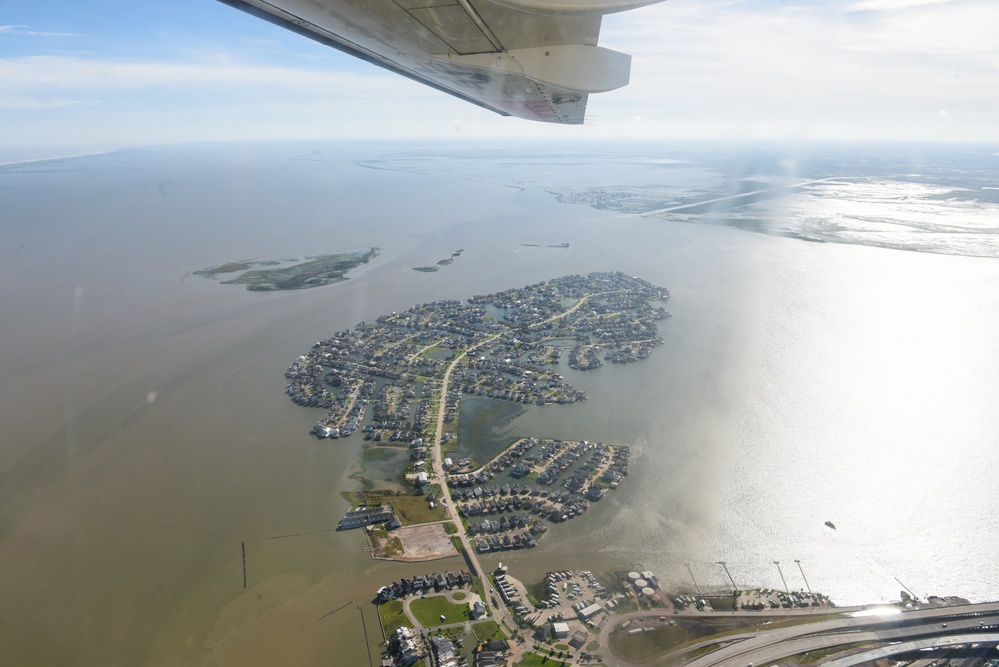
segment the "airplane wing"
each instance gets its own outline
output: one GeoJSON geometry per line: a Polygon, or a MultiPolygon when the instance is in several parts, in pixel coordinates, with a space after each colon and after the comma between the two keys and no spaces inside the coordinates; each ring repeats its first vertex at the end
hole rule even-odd
{"type": "Polygon", "coordinates": [[[631,56],[596,46],[602,16],[663,0],[219,0],[224,3],[342,51],[502,115],[555,123],[582,124],[589,94],[611,90],[628,84],[631,56]]]}

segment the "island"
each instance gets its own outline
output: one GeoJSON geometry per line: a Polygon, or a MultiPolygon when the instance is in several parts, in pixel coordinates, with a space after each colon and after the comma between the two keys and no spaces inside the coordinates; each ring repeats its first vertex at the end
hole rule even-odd
{"type": "Polygon", "coordinates": [[[412,267],[415,271],[427,273],[436,272],[442,267],[451,265],[464,251],[464,249],[458,249],[452,253],[449,257],[437,261],[435,265],[412,267]]]}
{"type": "Polygon", "coordinates": [[[363,250],[344,253],[308,257],[303,260],[298,259],[278,260],[263,260],[251,259],[232,262],[196,271],[194,275],[213,279],[230,274],[239,273],[239,275],[222,280],[221,284],[241,284],[251,291],[268,291],[305,289],[328,285],[346,280],[348,272],[378,256],[380,248],[373,247],[363,250]]]}
{"type": "Polygon", "coordinates": [[[437,429],[432,420],[433,407],[442,407],[444,424],[455,424],[460,397],[474,395],[529,405],[563,404],[586,400],[587,395],[566,382],[557,369],[564,350],[568,350],[569,366],[595,370],[605,362],[628,363],[644,359],[665,340],[658,333],[658,322],[670,316],[662,304],[670,297],[666,289],[621,273],[594,273],[587,276],[569,276],[494,294],[473,296],[465,302],[450,300],[418,305],[339,332],[317,343],[288,368],[286,394],[298,405],[327,409],[312,431],[319,438],[343,438],[357,431],[368,408],[375,416],[364,429],[366,439],[410,443],[420,438],[427,440],[437,429]],[[440,390],[445,377],[454,382],[447,391],[440,390]]]}
{"type": "Polygon", "coordinates": [[[535,547],[554,524],[575,520],[628,478],[631,449],[624,444],[520,436],[485,461],[459,455],[456,436],[461,397],[484,397],[525,407],[570,404],[588,399],[558,373],[563,350],[569,350],[565,364],[579,372],[597,371],[606,363],[628,364],[646,359],[664,340],[657,327],[667,316],[668,290],[620,272],[564,277],[462,301],[439,301],[384,315],[319,341],[288,368],[286,392],[294,403],[327,411],[311,430],[321,440],[348,438],[363,432],[365,452],[391,447],[405,453],[404,489],[344,492],[351,505],[337,529],[366,531],[372,558],[428,563],[427,571],[371,587],[384,636],[382,665],[484,666],[681,664],[687,667],[776,664],[789,658],[799,665],[829,663],[835,667],[850,667],[888,655],[919,656],[939,640],[938,650],[999,640],[990,623],[999,624],[999,604],[972,605],[961,599],[903,597],[894,618],[867,613],[862,607],[836,608],[826,595],[811,590],[801,560],[795,560],[804,588],[792,589],[776,560],[782,589],[739,586],[725,562],[687,564],[692,587],[663,580],[644,566],[620,572],[549,571],[541,582],[520,581],[503,564],[486,571],[479,555],[535,547]],[[712,567],[715,581],[723,571],[731,586],[701,587],[693,571],[712,567]],[[433,568],[430,561],[461,555],[465,567],[433,568]]]}

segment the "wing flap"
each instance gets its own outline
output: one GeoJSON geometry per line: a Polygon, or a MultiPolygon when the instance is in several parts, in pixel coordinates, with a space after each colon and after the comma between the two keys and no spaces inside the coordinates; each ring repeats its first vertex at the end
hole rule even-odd
{"type": "Polygon", "coordinates": [[[219,0],[224,3],[459,98],[501,114],[553,123],[582,124],[588,94],[626,84],[631,60],[623,54],[608,55],[591,49],[564,49],[556,66],[544,47],[595,47],[601,20],[599,13],[578,11],[549,15],[513,8],[488,0],[219,0]],[[574,53],[583,55],[582,61],[566,55],[574,53]],[[593,66],[613,61],[613,66],[593,66]]]}
{"type": "Polygon", "coordinates": [[[407,10],[409,15],[449,46],[454,53],[463,55],[494,52],[495,48],[488,38],[459,3],[448,4],[407,10]]]}

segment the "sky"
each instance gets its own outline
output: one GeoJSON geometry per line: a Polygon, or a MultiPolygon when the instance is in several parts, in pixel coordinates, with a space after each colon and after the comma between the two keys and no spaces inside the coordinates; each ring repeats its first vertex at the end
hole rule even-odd
{"type": "Polygon", "coordinates": [[[590,96],[585,126],[566,127],[498,116],[249,16],[214,0],[46,0],[0,0],[0,150],[31,146],[94,147],[218,140],[366,137],[461,138],[652,139],[925,141],[999,143],[999,1],[983,0],[673,0],[604,18],[599,45],[633,55],[631,82],[626,88],[590,96]]]}

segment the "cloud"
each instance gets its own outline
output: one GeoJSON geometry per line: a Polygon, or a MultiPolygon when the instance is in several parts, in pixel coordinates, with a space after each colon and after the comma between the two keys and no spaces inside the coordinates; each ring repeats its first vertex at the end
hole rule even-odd
{"type": "Polygon", "coordinates": [[[76,36],[76,33],[53,32],[31,31],[27,25],[0,25],[0,35],[30,36],[33,37],[67,37],[76,36]]]}
{"type": "Polygon", "coordinates": [[[84,106],[96,106],[102,103],[96,100],[48,99],[42,99],[19,96],[2,95],[0,98],[0,110],[36,110],[61,109],[84,106]]]}
{"type": "MultiPolygon", "coordinates": [[[[0,58],[0,106],[12,120],[17,111],[66,110],[16,118],[28,130],[43,134],[43,121],[65,123],[107,124],[109,132],[128,127],[135,137],[155,126],[164,137],[174,127],[177,136],[224,134],[265,137],[370,133],[376,135],[394,119],[400,134],[427,134],[433,126],[468,136],[596,136],[754,138],[907,138],[999,141],[995,111],[999,106],[999,43],[990,27],[999,24],[999,3],[992,0],[850,0],[846,3],[739,0],[671,0],[662,4],[604,17],[599,44],[633,55],[631,85],[589,98],[587,128],[567,128],[496,117],[426,87],[331,51],[301,49],[294,39],[235,35],[223,40],[175,34],[168,49],[144,49],[135,57],[66,53],[0,58]],[[941,121],[940,110],[947,109],[947,121],[941,121]],[[160,112],[157,124],[147,120],[160,112]]],[[[25,26],[6,26],[0,35],[26,30],[25,26]]]]}
{"type": "Polygon", "coordinates": [[[249,86],[267,89],[302,89],[314,91],[341,91],[346,94],[359,92],[374,93],[381,91],[392,94],[397,83],[408,83],[386,73],[357,74],[334,70],[317,70],[268,65],[253,65],[233,62],[187,63],[53,56],[28,56],[17,58],[0,59],[0,89],[97,89],[142,89],[181,86],[185,88],[211,86],[249,86]]]}
{"type": "Polygon", "coordinates": [[[948,3],[953,3],[955,0],[863,0],[847,7],[847,11],[861,12],[866,11],[888,11],[948,3]]]}
{"type": "Polygon", "coordinates": [[[618,91],[590,98],[590,109],[604,119],[612,117],[623,127],[633,127],[631,116],[656,117],[658,128],[683,134],[697,125],[705,134],[734,132],[749,135],[811,137],[822,135],[942,138],[935,128],[922,127],[940,108],[947,108],[953,119],[962,118],[967,137],[997,140],[994,110],[999,108],[999,43],[991,26],[999,25],[999,4],[989,0],[872,0],[847,7],[836,3],[798,3],[777,5],[750,0],[672,0],[663,4],[605,17],[600,45],[633,54],[631,85],[618,91]]]}

